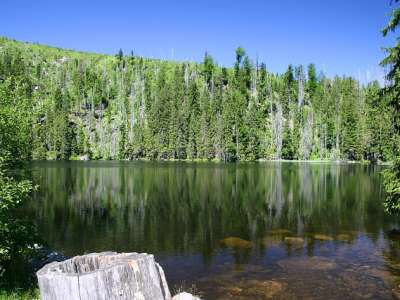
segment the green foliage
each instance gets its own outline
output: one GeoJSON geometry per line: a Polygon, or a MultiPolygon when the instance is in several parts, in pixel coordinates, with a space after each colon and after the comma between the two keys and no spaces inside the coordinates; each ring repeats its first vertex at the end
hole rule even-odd
{"type": "Polygon", "coordinates": [[[365,112],[366,131],[367,133],[365,142],[368,146],[367,151],[368,151],[367,156],[371,161],[375,161],[379,159],[385,161],[393,160],[393,140],[392,138],[394,129],[393,126],[386,126],[392,123],[393,113],[392,108],[389,104],[389,99],[388,95],[382,95],[378,82],[372,82],[366,87],[365,96],[366,104],[367,108],[365,112]]]}
{"type": "Polygon", "coordinates": [[[27,259],[33,252],[31,246],[36,242],[33,228],[30,223],[15,216],[14,210],[28,199],[33,189],[31,182],[24,180],[20,181],[12,178],[11,173],[19,161],[31,158],[32,147],[32,119],[34,94],[33,80],[23,56],[20,51],[13,52],[6,48],[0,57],[0,238],[0,286],[14,284],[17,280],[15,272],[19,261],[27,259]]]}
{"type": "Polygon", "coordinates": [[[15,284],[19,279],[15,277],[14,271],[17,267],[18,262],[25,261],[34,254],[34,250],[32,247],[37,240],[33,226],[28,222],[15,216],[14,210],[28,199],[33,189],[31,182],[26,180],[18,181],[6,174],[10,172],[8,168],[14,164],[4,156],[0,158],[0,246],[0,285],[15,284]]]}
{"type": "Polygon", "coordinates": [[[39,290],[37,289],[30,289],[26,290],[25,289],[21,290],[17,290],[7,291],[9,290],[0,291],[0,300],[33,300],[40,299],[39,290]]]}
{"type": "MultiPolygon", "coordinates": [[[[386,48],[387,56],[381,63],[384,66],[388,67],[389,71],[387,75],[389,82],[388,86],[383,89],[383,94],[386,94],[390,99],[389,103],[393,111],[393,134],[392,138],[393,152],[395,157],[393,166],[385,172],[384,181],[385,188],[388,195],[385,204],[386,211],[390,213],[400,213],[400,142],[400,79],[400,41],[397,39],[396,45],[391,48],[386,48]]],[[[386,36],[390,30],[393,33],[398,26],[400,19],[400,8],[394,8],[389,24],[383,30],[383,35],[386,36]]]]}
{"type": "Polygon", "coordinates": [[[211,56],[206,52],[205,55],[203,64],[204,68],[203,75],[204,73],[205,81],[207,82],[208,86],[210,86],[212,78],[213,73],[214,71],[215,65],[211,56]]]}
{"type": "Polygon", "coordinates": [[[236,48],[234,68],[225,68],[217,65],[209,53],[205,54],[203,63],[181,63],[147,59],[132,55],[126,56],[121,50],[114,56],[75,52],[38,45],[27,44],[0,38],[0,100],[9,103],[0,113],[16,115],[16,119],[5,119],[1,127],[14,128],[15,132],[3,137],[0,141],[7,145],[7,150],[15,156],[37,159],[75,159],[84,156],[94,159],[201,159],[226,161],[268,159],[323,159],[388,160],[393,157],[390,146],[391,111],[380,114],[385,102],[376,100],[370,87],[363,87],[355,80],[348,77],[329,79],[322,75],[318,76],[315,64],[310,64],[305,72],[303,66],[290,66],[283,75],[269,74],[264,63],[253,63],[242,47],[236,48]]]}
{"type": "Polygon", "coordinates": [[[315,93],[318,85],[316,74],[316,69],[314,64],[310,64],[308,67],[308,75],[307,90],[309,94],[310,99],[313,99],[315,93]]]}
{"type": "Polygon", "coordinates": [[[400,196],[400,161],[397,157],[393,166],[388,170],[384,171],[384,183],[385,189],[388,195],[384,204],[385,208],[388,213],[395,214],[400,212],[400,200],[399,202],[400,196]]]}
{"type": "MultiPolygon", "coordinates": [[[[387,26],[382,30],[383,36],[385,36],[390,32],[394,32],[398,25],[400,21],[400,10],[398,9],[394,9],[392,13],[392,16],[387,26]]],[[[400,0],[395,0],[395,2],[398,2],[400,0]]]]}
{"type": "Polygon", "coordinates": [[[357,98],[357,89],[356,85],[354,81],[350,79],[345,81],[343,85],[342,98],[342,112],[343,128],[341,133],[342,137],[342,150],[344,154],[348,159],[355,160],[359,160],[361,157],[360,141],[361,141],[358,137],[358,133],[360,129],[359,122],[359,118],[357,114],[356,100],[357,98]]]}
{"type": "Polygon", "coordinates": [[[28,158],[30,154],[30,145],[31,141],[30,130],[31,123],[30,118],[31,107],[29,101],[29,92],[26,91],[28,83],[25,80],[23,76],[10,76],[0,82],[0,150],[4,152],[0,154],[9,153],[13,157],[28,158]]]}
{"type": "Polygon", "coordinates": [[[0,242],[0,251],[1,255],[0,264],[0,270],[6,271],[8,264],[17,258],[24,256],[28,250],[28,246],[32,245],[31,228],[19,220],[13,217],[12,210],[18,206],[29,197],[32,187],[31,183],[28,181],[17,182],[11,178],[4,175],[3,170],[0,174],[0,233],[2,238],[0,242]]]}

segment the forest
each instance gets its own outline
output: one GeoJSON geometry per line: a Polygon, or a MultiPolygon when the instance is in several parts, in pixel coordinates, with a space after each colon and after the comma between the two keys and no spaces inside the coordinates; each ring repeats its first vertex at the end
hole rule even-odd
{"type": "Polygon", "coordinates": [[[115,56],[80,52],[21,42],[0,37],[0,99],[4,116],[0,128],[7,128],[0,141],[0,148],[13,157],[38,160],[111,159],[161,159],[235,161],[274,160],[324,160],[389,161],[393,159],[393,107],[389,105],[390,98],[376,81],[364,85],[348,76],[328,78],[313,65],[289,65],[284,75],[268,72],[267,64],[252,60],[240,46],[232,53],[233,67],[219,66],[209,53],[205,53],[203,63],[181,62],[149,59],[132,54],[126,55],[120,50],[115,56]]]}
{"type": "MultiPolygon", "coordinates": [[[[400,161],[400,38],[388,49],[381,64],[385,69],[385,81],[362,82],[348,75],[327,76],[316,64],[301,65],[289,64],[283,73],[270,72],[267,62],[250,57],[242,46],[232,50],[232,65],[222,65],[206,51],[202,61],[177,61],[148,58],[118,50],[115,55],[84,52],[19,41],[0,36],[0,299],[38,298],[35,260],[46,258],[45,251],[56,250],[72,256],[89,251],[103,250],[103,245],[129,251],[133,249],[164,255],[174,273],[181,262],[186,268],[178,275],[187,280],[189,273],[210,266],[210,274],[219,269],[226,273],[225,261],[256,262],[274,278],[267,282],[283,281],[282,287],[298,286],[297,293],[308,287],[297,276],[316,291],[344,291],[379,298],[373,292],[380,290],[384,296],[400,295],[399,261],[400,161]],[[310,271],[317,261],[336,267],[331,276],[317,268],[314,273],[300,273],[282,267],[300,265],[301,269],[310,271]],[[70,162],[70,160],[171,160],[175,162],[70,162]],[[288,260],[271,263],[269,248],[282,250],[288,260]],[[260,163],[181,163],[174,160],[228,162],[279,161],[260,163]],[[279,163],[283,160],[338,162],[362,162],[358,164],[337,163],[279,163]],[[196,269],[193,257],[201,252],[205,263],[196,269]],[[244,249],[223,244],[223,240],[244,242],[244,249]],[[390,275],[390,284],[380,278],[383,273],[390,275]],[[331,257],[319,258],[332,250],[331,257]],[[284,277],[276,278],[282,268],[284,277]],[[185,262],[182,254],[191,254],[185,262]]],[[[400,23],[400,7],[393,9],[389,24],[382,30],[383,36],[393,34],[400,23]]],[[[243,278],[253,278],[256,270],[250,268],[243,278]]],[[[205,289],[216,286],[203,281],[205,289]]],[[[234,273],[234,283],[237,291],[238,278],[234,273]]]]}

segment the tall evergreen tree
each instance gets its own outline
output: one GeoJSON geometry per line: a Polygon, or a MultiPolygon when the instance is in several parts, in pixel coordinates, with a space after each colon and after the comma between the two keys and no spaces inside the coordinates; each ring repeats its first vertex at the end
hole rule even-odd
{"type": "MultiPolygon", "coordinates": [[[[381,63],[384,66],[388,67],[389,71],[387,77],[389,84],[384,90],[384,93],[388,93],[391,99],[390,104],[393,109],[393,118],[394,130],[393,143],[395,158],[394,163],[390,170],[385,175],[385,187],[388,194],[385,204],[386,210],[391,213],[400,213],[400,42],[397,38],[396,44],[390,48],[386,48],[387,56],[381,63]]],[[[400,8],[395,8],[392,13],[392,16],[387,26],[383,30],[383,35],[385,36],[390,32],[394,32],[398,27],[400,20],[400,8]]],[[[399,0],[395,0],[396,4],[399,0]]]]}
{"type": "MultiPolygon", "coordinates": [[[[385,104],[391,97],[387,91],[381,101],[376,100],[375,88],[362,86],[351,78],[329,78],[318,76],[314,65],[309,65],[306,73],[302,66],[294,67],[290,65],[284,74],[270,74],[264,63],[253,64],[243,48],[237,48],[235,61],[232,68],[218,66],[207,52],[201,64],[153,60],[134,56],[124,56],[122,52],[115,56],[81,53],[37,45],[33,46],[0,38],[0,100],[11,104],[6,108],[13,111],[18,107],[27,115],[26,122],[21,124],[27,128],[21,147],[9,147],[17,157],[22,152],[35,159],[75,159],[84,155],[94,159],[197,159],[248,160],[280,158],[293,159],[368,159],[375,157],[381,160],[390,160],[393,155],[388,139],[392,129],[388,121],[392,111],[385,108],[385,104]]],[[[11,146],[14,136],[8,136],[3,139],[9,141],[11,146]]]]}

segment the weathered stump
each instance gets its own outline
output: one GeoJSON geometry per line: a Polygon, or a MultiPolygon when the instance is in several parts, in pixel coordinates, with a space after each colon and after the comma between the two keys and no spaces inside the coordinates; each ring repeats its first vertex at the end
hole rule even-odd
{"type": "Polygon", "coordinates": [[[154,256],[149,254],[104,252],[105,253],[96,253],[80,256],[61,262],[54,262],[47,265],[37,272],[40,291],[41,300],[56,300],[60,299],[81,300],[91,299],[96,300],[105,299],[170,300],[171,296],[168,287],[163,270],[154,260],[154,256]]]}

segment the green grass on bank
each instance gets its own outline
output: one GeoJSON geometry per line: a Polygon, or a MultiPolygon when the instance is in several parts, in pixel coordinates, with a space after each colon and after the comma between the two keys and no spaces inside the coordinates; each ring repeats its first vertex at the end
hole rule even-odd
{"type": "Polygon", "coordinates": [[[5,300],[20,299],[27,300],[36,299],[40,299],[39,294],[39,290],[37,289],[32,289],[30,290],[18,290],[14,291],[0,290],[0,300],[5,300]]]}

